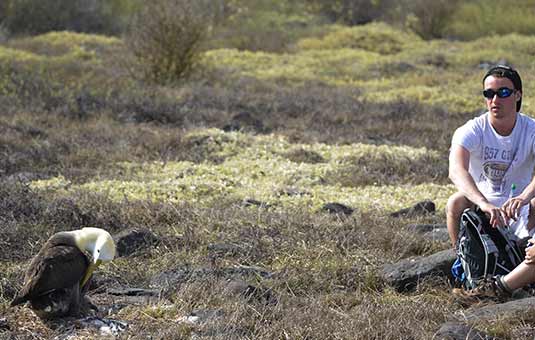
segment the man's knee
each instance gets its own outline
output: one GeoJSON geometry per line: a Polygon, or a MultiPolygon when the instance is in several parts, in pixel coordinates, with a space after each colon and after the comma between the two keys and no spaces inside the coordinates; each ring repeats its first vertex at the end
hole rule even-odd
{"type": "Polygon", "coordinates": [[[446,206],[446,214],[450,216],[460,216],[463,211],[468,208],[473,207],[473,203],[466,198],[462,193],[458,192],[449,197],[446,206]]]}
{"type": "Polygon", "coordinates": [[[535,198],[530,201],[529,206],[528,223],[527,227],[529,231],[535,227],[535,198]]]}

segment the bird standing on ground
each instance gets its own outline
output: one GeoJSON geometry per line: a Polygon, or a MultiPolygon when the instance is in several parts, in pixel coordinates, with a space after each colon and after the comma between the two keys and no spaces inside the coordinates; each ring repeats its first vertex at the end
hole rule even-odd
{"type": "Polygon", "coordinates": [[[41,317],[48,318],[66,316],[79,316],[83,296],[87,288],[87,283],[93,272],[101,263],[113,260],[116,250],[114,242],[110,234],[105,230],[98,228],[84,228],[79,230],[59,232],[51,236],[31,262],[26,272],[23,286],[10,305],[14,306],[29,301],[33,310],[41,317]]]}

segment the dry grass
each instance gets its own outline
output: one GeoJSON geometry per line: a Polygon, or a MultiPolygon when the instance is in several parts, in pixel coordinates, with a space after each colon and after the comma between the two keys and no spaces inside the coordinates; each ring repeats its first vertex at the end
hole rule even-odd
{"type": "MultiPolygon", "coordinates": [[[[0,75],[0,155],[0,312],[8,326],[0,326],[0,335],[22,339],[53,338],[73,331],[78,340],[98,337],[97,330],[73,328],[73,322],[43,323],[26,308],[7,308],[20,284],[24,268],[43,242],[54,232],[89,226],[103,227],[115,233],[134,227],[149,228],[161,238],[159,245],[116,260],[97,273],[101,287],[89,294],[103,310],[110,310],[109,316],[130,323],[124,339],[178,339],[196,336],[220,339],[429,339],[450,316],[464,309],[449,296],[450,286],[442,277],[422,281],[412,293],[400,293],[383,283],[379,275],[382,265],[412,256],[428,255],[448,247],[446,242],[433,242],[407,230],[410,223],[444,223],[444,201],[452,189],[446,177],[447,150],[453,130],[476,111],[474,103],[466,104],[470,91],[448,105],[435,104],[432,99],[451,83],[478,79],[476,44],[464,46],[471,59],[464,79],[454,69],[463,53],[446,51],[442,42],[432,42],[399,52],[400,57],[414,61],[414,69],[374,52],[351,51],[363,56],[363,64],[349,63],[359,76],[337,85],[321,76],[340,77],[348,60],[340,61],[341,71],[331,70],[332,63],[318,69],[318,79],[303,81],[299,73],[270,78],[244,71],[257,59],[275,59],[274,74],[280,65],[304,57],[297,52],[294,56],[237,53],[232,61],[225,60],[180,88],[151,87],[125,79],[113,59],[122,54],[120,42],[68,35],[79,45],[75,48],[60,34],[10,43],[11,49],[35,53],[13,56],[0,47],[0,57],[11,61],[0,75]],[[162,296],[151,303],[104,294],[105,287],[165,288],[162,296]],[[435,216],[393,219],[389,213],[423,198],[434,199],[439,209],[435,216]],[[330,215],[320,210],[323,204],[335,201],[351,205],[356,211],[349,217],[330,215]],[[264,292],[247,296],[229,293],[229,282],[242,280],[264,292]],[[189,323],[183,318],[194,312],[214,315],[204,323],[189,323]],[[266,206],[245,206],[244,199],[265,200],[266,206]],[[384,78],[378,82],[358,72],[370,70],[384,78]],[[373,98],[406,90],[407,97],[373,98]],[[175,281],[167,287],[157,280],[162,274],[175,281]],[[238,133],[218,130],[232,123],[238,133]],[[52,53],[51,40],[63,46],[52,53]],[[422,91],[420,81],[430,86],[422,91]],[[409,85],[401,89],[396,82],[409,85]]],[[[513,324],[483,322],[478,326],[505,338],[530,339],[523,328],[535,319],[529,312],[513,324]]],[[[530,39],[515,37],[528,45],[530,39]]]]}

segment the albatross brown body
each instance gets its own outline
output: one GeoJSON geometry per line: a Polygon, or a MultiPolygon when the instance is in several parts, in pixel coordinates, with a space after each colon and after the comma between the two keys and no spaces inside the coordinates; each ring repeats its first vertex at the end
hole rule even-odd
{"type": "Polygon", "coordinates": [[[30,301],[34,310],[54,315],[79,314],[80,294],[80,282],[84,276],[91,261],[91,255],[83,252],[76,246],[73,236],[66,232],[60,232],[51,237],[32,260],[25,276],[24,285],[11,304],[13,306],[30,301]]]}
{"type": "MultiPolygon", "coordinates": [[[[10,305],[14,306],[29,301],[33,310],[42,318],[53,318],[63,316],[79,316],[82,302],[86,302],[84,298],[84,289],[93,272],[101,263],[112,261],[116,252],[114,241],[110,234],[105,229],[86,227],[81,229],[54,234],[44,245],[31,262],[25,276],[25,282],[22,288],[10,305]]],[[[84,305],[92,305],[88,302],[84,305]]]]}

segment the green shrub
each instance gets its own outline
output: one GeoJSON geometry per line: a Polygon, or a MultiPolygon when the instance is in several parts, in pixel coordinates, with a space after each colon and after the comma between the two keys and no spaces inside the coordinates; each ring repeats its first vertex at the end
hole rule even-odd
{"type": "Polygon", "coordinates": [[[138,0],[42,0],[38,1],[28,0],[4,0],[0,6],[0,20],[7,29],[14,34],[38,34],[51,31],[68,30],[79,32],[90,32],[110,34],[116,34],[122,31],[128,15],[135,10],[138,0]]]}
{"type": "Polygon", "coordinates": [[[127,35],[126,42],[133,54],[134,58],[131,71],[134,76],[154,83],[165,84],[176,82],[188,77],[199,64],[201,57],[201,47],[211,30],[214,18],[213,13],[205,1],[183,0],[156,0],[144,6],[134,18],[127,35]]]}
{"type": "Polygon", "coordinates": [[[403,32],[383,23],[372,23],[370,24],[353,27],[338,26],[337,29],[320,39],[316,38],[308,38],[300,40],[297,44],[299,48],[306,50],[340,49],[341,48],[361,49],[382,54],[394,54],[400,52],[409,43],[418,42],[420,39],[413,34],[403,32]]]}
{"type": "Polygon", "coordinates": [[[413,31],[423,38],[428,39],[440,38],[444,37],[444,29],[455,12],[458,6],[459,0],[437,0],[433,1],[419,0],[404,0],[397,2],[395,6],[389,6],[385,13],[383,19],[393,24],[397,24],[405,27],[413,31]]]}
{"type": "Polygon", "coordinates": [[[223,12],[223,18],[219,18],[219,26],[210,42],[210,48],[235,48],[241,50],[279,52],[285,51],[293,42],[304,36],[308,35],[321,26],[321,24],[314,15],[307,11],[303,1],[273,0],[225,0],[225,9],[218,12],[223,12]]]}
{"type": "Polygon", "coordinates": [[[496,0],[491,0],[485,1],[477,0],[465,3],[458,7],[448,24],[445,28],[445,32],[450,36],[465,40],[469,40],[491,35],[500,34],[518,33],[529,35],[535,33],[535,22],[532,14],[535,9],[535,1],[531,0],[516,1],[514,6],[509,6],[507,10],[503,10],[503,3],[496,0]]]}
{"type": "Polygon", "coordinates": [[[311,8],[314,12],[322,14],[334,22],[339,22],[350,25],[355,25],[364,24],[379,19],[388,5],[390,1],[386,0],[311,0],[310,3],[311,8]]]}

